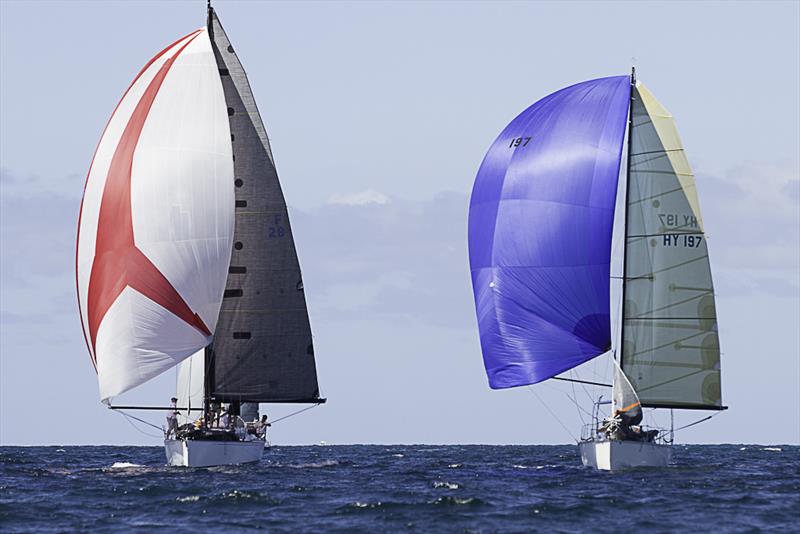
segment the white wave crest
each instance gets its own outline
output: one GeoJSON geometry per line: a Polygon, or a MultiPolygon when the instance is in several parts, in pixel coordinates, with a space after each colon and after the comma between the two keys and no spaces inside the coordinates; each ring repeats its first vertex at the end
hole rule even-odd
{"type": "Polygon", "coordinates": [[[339,462],[335,460],[323,460],[325,461],[289,465],[288,467],[300,469],[309,468],[320,468],[331,467],[339,465],[339,462]]]}
{"type": "Polygon", "coordinates": [[[543,465],[529,466],[517,464],[513,464],[512,467],[518,469],[542,469],[550,467],[550,468],[558,466],[550,464],[543,465]]]}
{"type": "Polygon", "coordinates": [[[133,463],[125,462],[116,462],[109,468],[113,469],[117,469],[136,468],[145,467],[142,465],[133,463]]]}

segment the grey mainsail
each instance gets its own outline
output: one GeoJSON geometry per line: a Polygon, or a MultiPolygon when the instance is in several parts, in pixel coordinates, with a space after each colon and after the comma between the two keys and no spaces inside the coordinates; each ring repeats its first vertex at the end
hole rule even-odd
{"type": "Polygon", "coordinates": [[[207,349],[208,395],[218,401],[267,402],[319,402],[319,394],[312,337],[300,269],[285,202],[277,174],[268,138],[243,68],[213,9],[209,9],[208,26],[227,104],[233,150],[235,187],[235,218],[234,243],[226,288],[213,343],[207,349]]]}

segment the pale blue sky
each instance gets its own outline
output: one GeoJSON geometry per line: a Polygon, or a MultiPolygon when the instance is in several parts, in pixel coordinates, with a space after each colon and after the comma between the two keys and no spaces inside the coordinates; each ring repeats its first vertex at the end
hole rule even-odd
{"type": "MultiPolygon", "coordinates": [[[[717,289],[723,364],[723,399],[731,410],[680,435],[682,441],[800,443],[800,4],[796,2],[679,3],[240,2],[219,0],[215,5],[248,73],[271,139],[297,239],[315,338],[320,384],[330,403],[272,429],[277,443],[433,443],[567,443],[571,438],[527,389],[489,391],[482,366],[468,273],[466,227],[468,195],[480,161],[494,137],[521,110],[552,91],[577,81],[628,72],[634,57],[640,77],[675,116],[697,178],[717,289]]],[[[83,180],[104,123],[136,72],[157,50],[204,23],[205,0],[174,2],[20,2],[0,1],[0,284],[0,443],[156,443],[101,406],[78,320],[74,286],[74,236],[83,180]]],[[[580,416],[565,394],[572,387],[543,384],[534,388],[572,432],[579,432],[580,416]]],[[[154,404],[170,397],[174,373],[170,373],[127,398],[154,404]]],[[[606,362],[595,362],[582,373],[605,372],[606,362]]],[[[273,418],[294,408],[271,408],[273,418]]],[[[701,414],[678,414],[686,422],[701,414]]]]}

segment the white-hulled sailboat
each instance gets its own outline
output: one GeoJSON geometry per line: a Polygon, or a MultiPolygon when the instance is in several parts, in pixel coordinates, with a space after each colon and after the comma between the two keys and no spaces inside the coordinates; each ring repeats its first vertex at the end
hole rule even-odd
{"type": "Polygon", "coordinates": [[[614,355],[612,412],[601,421],[599,404],[578,445],[584,465],[607,470],[640,466],[666,466],[672,458],[672,430],[653,431],[641,426],[643,408],[721,410],[720,355],[714,294],[704,229],[693,176],[671,115],[633,75],[591,80],[568,87],[539,100],[512,121],[492,145],[479,170],[472,193],[469,217],[470,264],[484,361],[491,388],[526,386],[550,379],[571,380],[557,376],[605,353],[614,355]],[[621,293],[620,342],[612,343],[611,294],[612,239],[614,224],[618,178],[622,168],[626,182],[622,233],[625,241],[621,293]]]}
{"type": "Polygon", "coordinates": [[[209,5],[207,25],[174,42],[147,62],[123,96],[103,132],[88,173],[78,226],[76,273],[79,307],[87,346],[98,377],[102,402],[116,409],[165,409],[176,412],[178,427],[168,428],[164,446],[169,465],[206,466],[259,461],[266,442],[263,425],[257,429],[258,403],[320,403],[312,339],[301,274],[284,199],[267,136],[244,71],[213,8],[209,5]],[[113,398],[177,366],[178,380],[175,408],[152,406],[111,406],[113,398]],[[229,425],[220,425],[217,411],[224,402],[227,406],[229,425]]]}

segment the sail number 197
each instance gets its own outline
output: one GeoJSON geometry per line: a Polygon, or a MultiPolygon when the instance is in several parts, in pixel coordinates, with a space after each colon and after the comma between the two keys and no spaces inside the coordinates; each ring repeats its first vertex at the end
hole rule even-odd
{"type": "Polygon", "coordinates": [[[522,146],[523,147],[527,146],[531,139],[531,137],[527,136],[529,137],[518,137],[511,139],[509,146],[509,148],[518,147],[522,146]]]}
{"type": "Polygon", "coordinates": [[[663,234],[663,246],[681,246],[691,248],[695,248],[699,247],[702,241],[702,236],[697,235],[677,234],[663,234]]]}

